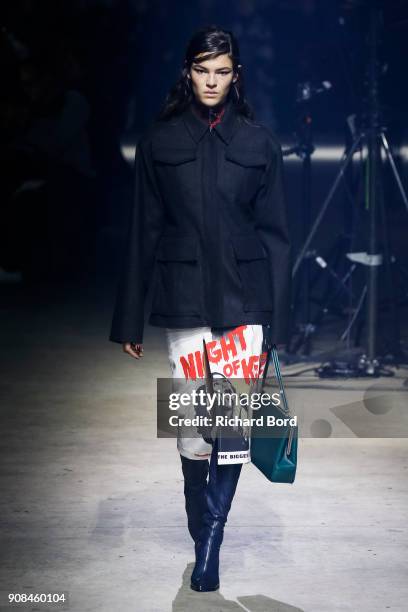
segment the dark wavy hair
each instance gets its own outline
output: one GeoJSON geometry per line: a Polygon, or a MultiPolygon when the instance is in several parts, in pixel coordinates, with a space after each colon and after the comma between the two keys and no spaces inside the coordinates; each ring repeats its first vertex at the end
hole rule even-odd
{"type": "Polygon", "coordinates": [[[215,25],[210,25],[195,32],[189,42],[186,51],[183,67],[179,78],[167,95],[164,103],[157,117],[158,120],[167,120],[183,112],[190,104],[194,96],[190,81],[187,76],[193,62],[199,63],[216,57],[222,54],[228,54],[232,61],[234,72],[238,74],[238,79],[230,88],[227,99],[231,100],[239,114],[250,119],[254,119],[254,114],[245,97],[242,71],[242,67],[240,63],[238,43],[232,32],[222,29],[215,25]],[[205,53],[204,57],[196,58],[200,53],[205,53]]]}

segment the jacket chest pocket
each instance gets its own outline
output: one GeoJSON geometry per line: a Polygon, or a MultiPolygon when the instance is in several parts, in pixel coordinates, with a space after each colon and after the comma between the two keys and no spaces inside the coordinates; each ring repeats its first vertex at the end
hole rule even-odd
{"type": "Polygon", "coordinates": [[[156,175],[161,187],[163,193],[170,192],[175,195],[179,193],[185,193],[188,189],[189,185],[194,185],[195,170],[196,166],[195,161],[197,157],[197,153],[196,148],[184,148],[155,145],[152,149],[152,154],[156,175]]]}
{"type": "Polygon", "coordinates": [[[223,163],[223,169],[219,178],[220,186],[226,193],[246,202],[250,201],[256,193],[267,164],[267,159],[265,154],[260,151],[248,149],[231,149],[227,148],[225,152],[225,159],[223,163]]]}
{"type": "Polygon", "coordinates": [[[232,236],[232,242],[242,287],[243,307],[245,311],[271,311],[273,308],[272,281],[270,273],[270,267],[267,255],[257,236],[232,236]]]}
{"type": "Polygon", "coordinates": [[[180,237],[166,236],[161,239],[156,256],[157,274],[155,288],[153,292],[152,313],[161,314],[166,316],[187,315],[200,315],[201,276],[198,253],[198,244],[194,237],[188,236],[180,237]]]}

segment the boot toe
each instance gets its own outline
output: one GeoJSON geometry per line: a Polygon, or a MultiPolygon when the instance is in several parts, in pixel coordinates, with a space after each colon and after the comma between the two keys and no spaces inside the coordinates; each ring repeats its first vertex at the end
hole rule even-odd
{"type": "Polygon", "coordinates": [[[200,592],[208,592],[215,591],[219,589],[219,583],[211,585],[212,584],[207,584],[200,582],[196,582],[192,580],[191,581],[190,588],[195,591],[200,592]]]}

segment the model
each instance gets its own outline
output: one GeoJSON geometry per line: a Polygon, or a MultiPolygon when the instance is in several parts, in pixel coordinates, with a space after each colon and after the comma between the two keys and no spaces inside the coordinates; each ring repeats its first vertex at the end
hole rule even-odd
{"type": "MultiPolygon", "coordinates": [[[[149,324],[165,328],[172,377],[190,388],[203,382],[203,338],[206,342],[211,367],[226,378],[250,377],[259,373],[263,336],[266,331],[278,347],[286,342],[290,301],[291,254],[282,181],[282,157],[279,142],[267,128],[257,123],[244,96],[243,73],[237,42],[231,32],[212,26],[196,32],[188,44],[180,78],[167,96],[160,115],[138,141],[135,160],[135,195],[110,336],[110,340],[121,343],[125,352],[136,360],[143,357],[144,304],[148,290],[152,289],[152,303],[149,324]]],[[[217,443],[196,430],[179,432],[177,443],[184,477],[185,504],[189,531],[195,543],[196,559],[190,586],[199,592],[219,589],[219,553],[225,526],[243,463],[250,461],[250,450],[220,454],[217,443]]]]}

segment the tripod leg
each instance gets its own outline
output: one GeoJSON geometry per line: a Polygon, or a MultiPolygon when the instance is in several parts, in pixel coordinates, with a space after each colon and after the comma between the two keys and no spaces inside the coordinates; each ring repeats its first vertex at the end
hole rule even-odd
{"type": "MultiPolygon", "coordinates": [[[[302,186],[303,196],[303,228],[307,231],[310,226],[311,217],[312,195],[312,181],[311,156],[310,153],[303,158],[302,186]]],[[[311,258],[308,253],[303,260],[302,273],[302,303],[303,319],[306,331],[310,320],[311,309],[310,306],[310,288],[311,266],[311,258]]],[[[304,354],[309,356],[311,348],[311,339],[310,334],[305,333],[304,340],[304,354]]],[[[305,238],[308,238],[306,233],[305,238]]]]}
{"type": "Polygon", "coordinates": [[[341,166],[333,184],[318,214],[306,240],[301,250],[293,267],[292,273],[292,277],[294,277],[300,265],[303,260],[311,242],[319,226],[328,206],[334,195],[340,182],[343,177],[348,165],[352,159],[353,156],[359,145],[363,135],[361,133],[353,143],[348,153],[341,166]]]}
{"type": "Polygon", "coordinates": [[[393,173],[401,195],[403,201],[408,212],[408,198],[403,186],[402,182],[400,177],[392,154],[386,137],[384,133],[381,133],[381,140],[392,169],[393,173]]]}
{"type": "Polygon", "coordinates": [[[391,263],[390,250],[390,244],[388,232],[386,212],[383,194],[380,198],[380,205],[381,225],[383,230],[384,250],[384,258],[387,286],[387,294],[390,298],[391,335],[391,350],[393,355],[396,356],[400,354],[400,325],[398,308],[396,306],[396,299],[393,278],[393,271],[391,263]]]}
{"type": "MultiPolygon", "coordinates": [[[[355,312],[349,323],[347,327],[344,331],[340,338],[343,341],[349,336],[351,329],[352,326],[356,320],[361,311],[367,291],[367,285],[365,285],[361,294],[360,299],[355,312]]],[[[357,335],[360,336],[360,330],[357,335]]],[[[357,342],[354,344],[356,345],[359,343],[357,342]]]]}

